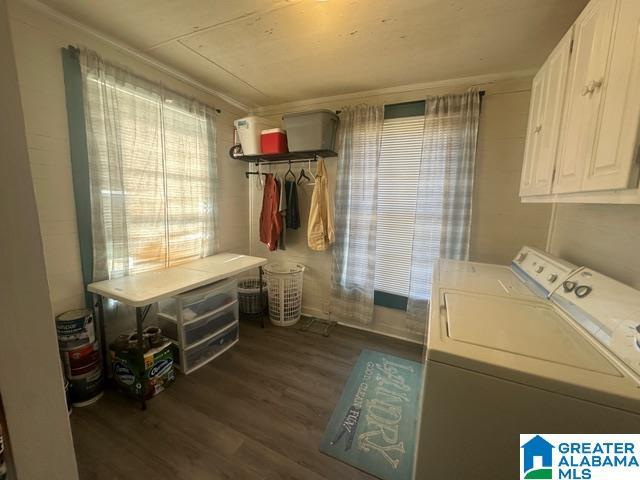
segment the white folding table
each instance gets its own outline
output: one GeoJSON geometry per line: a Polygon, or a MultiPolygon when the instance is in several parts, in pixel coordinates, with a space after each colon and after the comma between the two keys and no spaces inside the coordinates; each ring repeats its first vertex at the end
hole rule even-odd
{"type": "MultiPolygon", "coordinates": [[[[132,275],[110,280],[106,280],[92,283],[87,286],[88,291],[93,293],[96,297],[103,353],[106,356],[103,298],[110,298],[121,302],[136,309],[136,321],[137,343],[142,363],[144,365],[143,331],[143,323],[150,308],[154,303],[217,281],[232,277],[254,268],[259,268],[260,280],[262,280],[262,266],[268,262],[263,258],[231,253],[221,253],[169,268],[132,275]]],[[[146,408],[144,393],[146,389],[143,382],[142,389],[142,409],[146,408]]]]}

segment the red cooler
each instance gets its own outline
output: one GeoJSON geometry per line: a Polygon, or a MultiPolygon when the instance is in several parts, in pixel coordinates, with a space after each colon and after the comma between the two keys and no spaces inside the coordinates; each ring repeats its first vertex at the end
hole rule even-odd
{"type": "Polygon", "coordinates": [[[288,153],[287,138],[285,131],[278,128],[273,129],[261,130],[261,150],[262,154],[271,154],[288,153]]]}

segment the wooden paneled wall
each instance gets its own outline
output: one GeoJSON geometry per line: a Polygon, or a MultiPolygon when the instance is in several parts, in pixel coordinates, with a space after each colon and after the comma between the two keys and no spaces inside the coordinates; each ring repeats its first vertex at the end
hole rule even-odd
{"type": "Polygon", "coordinates": [[[551,227],[549,251],[578,265],[585,265],[640,290],[640,205],[603,205],[581,204],[557,204],[555,217],[551,227]]]}

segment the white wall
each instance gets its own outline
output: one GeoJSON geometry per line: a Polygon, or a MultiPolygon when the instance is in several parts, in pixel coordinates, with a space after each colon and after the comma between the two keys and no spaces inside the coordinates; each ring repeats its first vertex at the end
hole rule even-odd
{"type": "Polygon", "coordinates": [[[108,60],[128,68],[136,73],[203,102],[223,111],[217,120],[217,135],[219,178],[220,250],[248,253],[249,249],[247,233],[249,207],[242,167],[229,159],[227,152],[233,142],[233,120],[243,115],[243,110],[227,103],[211,94],[187,84],[156,68],[87,31],[53,18],[19,1],[10,1],[10,20],[15,49],[18,76],[26,126],[26,132],[43,243],[52,306],[55,314],[84,305],[84,301],[72,182],[63,74],[60,48],[70,45],[80,45],[92,48],[108,60]]]}
{"type": "Polygon", "coordinates": [[[45,271],[45,263],[28,156],[23,117],[20,104],[17,78],[5,1],[0,0],[0,108],[1,113],[0,138],[0,162],[2,169],[0,180],[0,213],[3,223],[0,233],[0,264],[2,268],[0,283],[0,389],[5,410],[13,462],[19,480],[39,480],[43,479],[72,480],[78,478],[66,405],[60,364],[45,271]]]}
{"type": "Polygon", "coordinates": [[[578,265],[585,265],[640,290],[640,257],[638,253],[640,242],[640,205],[557,204],[551,229],[549,251],[578,265]]]}
{"type": "MultiPolygon", "coordinates": [[[[531,78],[524,79],[474,82],[464,81],[436,87],[408,87],[391,89],[381,92],[369,92],[326,99],[318,99],[259,109],[258,114],[279,120],[282,113],[323,108],[336,110],[348,105],[363,103],[395,103],[423,99],[428,95],[463,92],[474,83],[485,91],[480,122],[476,167],[470,252],[471,260],[507,264],[523,244],[544,248],[549,224],[550,205],[527,205],[520,203],[518,192],[528,116],[531,78]],[[528,219],[522,226],[522,218],[528,219]]],[[[312,315],[327,317],[330,305],[331,251],[312,252],[306,245],[306,227],[311,187],[304,187],[299,191],[303,228],[297,231],[287,231],[287,251],[270,252],[259,241],[258,223],[262,198],[256,179],[251,177],[251,250],[253,255],[266,256],[271,260],[299,262],[307,266],[304,279],[303,310],[312,315]]],[[[404,312],[376,306],[374,322],[368,328],[374,331],[418,341],[423,339],[406,334],[404,327],[404,312]]],[[[326,159],[332,190],[335,185],[336,159],[326,159]]],[[[288,166],[272,170],[284,173],[288,166]]],[[[301,165],[296,165],[296,173],[301,165]]]]}

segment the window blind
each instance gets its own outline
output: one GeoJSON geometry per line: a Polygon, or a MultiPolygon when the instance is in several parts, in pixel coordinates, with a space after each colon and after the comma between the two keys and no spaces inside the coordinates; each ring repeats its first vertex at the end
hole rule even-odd
{"type": "Polygon", "coordinates": [[[409,290],[416,208],[416,202],[422,150],[424,126],[424,115],[395,118],[388,117],[384,120],[378,171],[378,185],[376,242],[375,290],[381,291],[405,297],[409,296],[409,290]]]}
{"type": "Polygon", "coordinates": [[[444,184],[455,182],[456,169],[446,169],[448,157],[461,157],[464,147],[461,129],[460,115],[455,111],[447,115],[425,116],[423,102],[422,113],[416,114],[420,105],[416,103],[399,105],[384,120],[379,164],[375,281],[375,290],[402,297],[416,296],[410,293],[412,267],[415,282],[426,285],[426,300],[430,299],[432,270],[440,256],[444,205],[444,184]],[[421,166],[422,157],[429,159],[429,163],[421,166]],[[414,250],[415,242],[419,242],[421,249],[414,250]],[[422,227],[416,232],[416,223],[422,227]]]}

